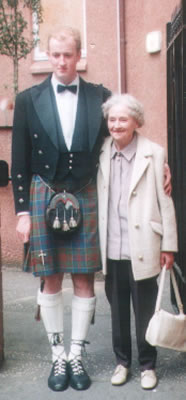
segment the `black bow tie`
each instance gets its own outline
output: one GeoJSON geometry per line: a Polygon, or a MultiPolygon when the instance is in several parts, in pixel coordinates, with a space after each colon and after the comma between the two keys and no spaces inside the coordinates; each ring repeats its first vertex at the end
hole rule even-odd
{"type": "Polygon", "coordinates": [[[58,84],[57,87],[57,92],[60,93],[65,92],[63,91],[68,90],[73,93],[76,94],[77,90],[77,85],[68,85],[70,86],[66,85],[68,86],[58,84]]]}

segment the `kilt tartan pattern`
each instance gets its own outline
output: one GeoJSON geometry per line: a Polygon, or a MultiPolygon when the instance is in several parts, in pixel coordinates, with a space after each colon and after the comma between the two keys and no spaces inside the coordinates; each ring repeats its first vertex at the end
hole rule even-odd
{"type": "Polygon", "coordinates": [[[71,237],[63,238],[55,234],[47,228],[45,221],[45,211],[50,199],[54,192],[38,175],[34,175],[32,179],[30,191],[30,209],[32,224],[30,239],[29,255],[24,266],[25,271],[31,270],[35,276],[48,276],[58,272],[75,273],[91,273],[101,270],[101,265],[98,232],[97,209],[97,192],[95,183],[90,183],[81,191],[75,194],[78,199],[82,216],[82,222],[78,231],[71,237]]]}

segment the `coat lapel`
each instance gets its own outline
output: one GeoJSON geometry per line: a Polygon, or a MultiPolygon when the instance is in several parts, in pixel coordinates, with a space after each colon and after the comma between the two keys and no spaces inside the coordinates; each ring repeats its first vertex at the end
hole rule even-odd
{"type": "MultiPolygon", "coordinates": [[[[138,183],[144,174],[150,162],[152,155],[152,150],[149,141],[144,137],[137,133],[137,148],[135,160],[133,170],[130,187],[129,194],[129,198],[138,183]]],[[[110,172],[110,163],[111,151],[112,137],[106,138],[101,150],[100,157],[100,163],[99,167],[101,171],[106,185],[109,186],[110,172]]]]}
{"type": "Polygon", "coordinates": [[[50,86],[50,78],[49,76],[42,84],[38,86],[31,88],[31,94],[34,107],[40,121],[45,131],[52,141],[56,148],[58,148],[58,138],[56,124],[56,120],[53,106],[52,102],[51,93],[52,88],[50,86]]]}
{"type": "Polygon", "coordinates": [[[99,162],[99,167],[103,175],[104,180],[106,185],[108,186],[109,185],[110,173],[110,167],[111,149],[112,139],[111,137],[107,137],[105,140],[101,150],[99,162]]]}
{"type": "Polygon", "coordinates": [[[150,158],[152,157],[152,150],[148,140],[144,137],[137,133],[137,148],[135,160],[133,170],[130,187],[129,196],[129,198],[131,194],[140,180],[147,168],[150,162],[150,158]]]}

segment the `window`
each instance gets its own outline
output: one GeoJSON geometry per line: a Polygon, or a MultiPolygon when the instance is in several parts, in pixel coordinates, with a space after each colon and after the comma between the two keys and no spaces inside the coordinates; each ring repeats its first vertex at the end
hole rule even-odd
{"type": "MultiPolygon", "coordinates": [[[[86,20],[85,16],[86,12],[86,0],[42,0],[43,14],[43,18],[44,22],[40,25],[39,30],[39,41],[37,45],[34,50],[34,61],[45,61],[48,59],[46,53],[48,36],[50,32],[54,30],[55,25],[56,31],[61,29],[59,28],[65,25],[72,26],[80,30],[82,42],[82,58],[86,58],[86,20]]],[[[33,16],[33,24],[37,24],[36,20],[33,16]]]]}

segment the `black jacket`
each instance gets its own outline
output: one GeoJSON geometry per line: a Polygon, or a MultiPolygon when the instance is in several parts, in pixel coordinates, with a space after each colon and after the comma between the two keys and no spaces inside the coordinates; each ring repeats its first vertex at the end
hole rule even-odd
{"type": "Polygon", "coordinates": [[[112,93],[101,85],[96,85],[86,82],[80,78],[80,86],[78,102],[78,109],[83,89],[86,107],[84,111],[87,116],[87,142],[88,146],[86,149],[76,148],[76,144],[72,142],[72,147],[70,152],[59,143],[59,120],[52,96],[50,76],[42,83],[19,93],[16,99],[13,128],[12,153],[12,166],[11,171],[16,212],[25,211],[29,211],[29,198],[31,178],[33,174],[38,174],[50,182],[54,181],[57,173],[59,179],[59,170],[61,182],[69,173],[76,179],[80,179],[95,172],[100,150],[104,136],[108,135],[106,124],[102,116],[101,105],[112,93]],[[69,166],[69,158],[73,152],[73,163],[69,166]]]}

